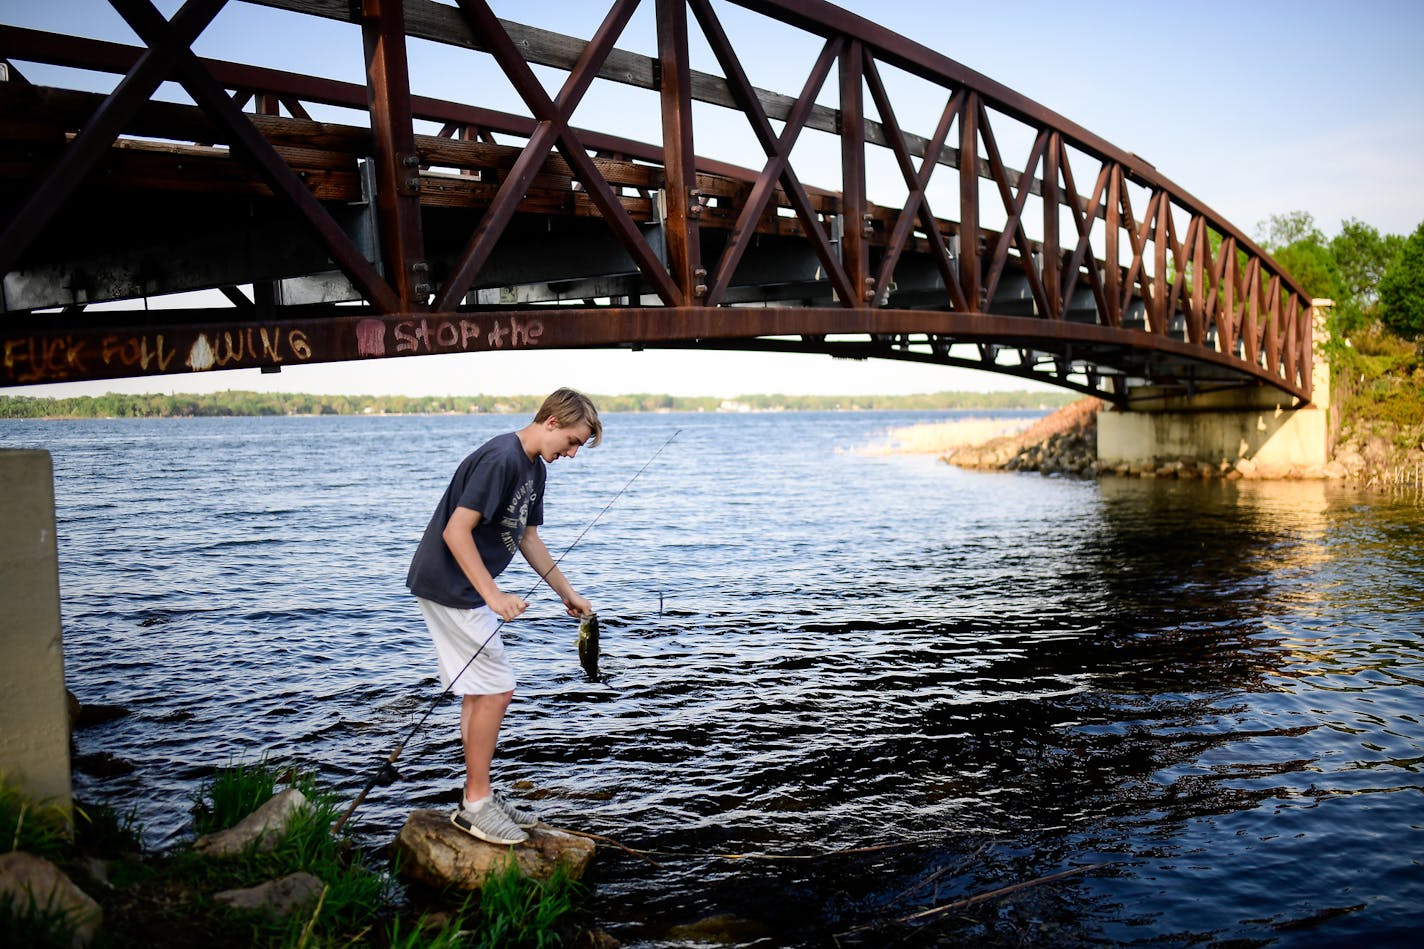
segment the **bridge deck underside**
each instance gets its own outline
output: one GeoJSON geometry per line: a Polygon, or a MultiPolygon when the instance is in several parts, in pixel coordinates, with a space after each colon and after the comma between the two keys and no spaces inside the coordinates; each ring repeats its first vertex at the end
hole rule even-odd
{"type": "MultiPolygon", "coordinates": [[[[638,269],[556,156],[532,189],[459,313],[390,316],[390,344],[380,356],[490,350],[516,346],[689,348],[826,354],[846,359],[889,358],[983,369],[1043,380],[1116,399],[1128,391],[1113,379],[1195,389],[1258,384],[1224,359],[1214,363],[1184,342],[1174,353],[1147,331],[1143,307],[1121,328],[1102,327],[1086,281],[1059,322],[1038,319],[1025,279],[1008,276],[983,312],[951,312],[947,290],[921,235],[904,250],[884,306],[870,313],[843,309],[795,219],[769,211],[757,224],[758,237],[739,265],[721,307],[659,309],[638,269]],[[419,331],[466,317],[487,328],[537,320],[537,335],[419,331]]],[[[228,148],[131,139],[116,144],[94,178],[67,201],[2,286],[12,383],[127,376],[150,368],[185,369],[200,336],[210,340],[220,363],[202,368],[234,368],[370,358],[347,328],[362,310],[360,295],[334,266],[321,243],[228,148]],[[210,308],[90,310],[92,304],[227,287],[223,302],[210,308]],[[179,359],[168,364],[158,357],[158,336],[179,359]],[[237,288],[246,285],[271,287],[247,299],[237,288]],[[297,333],[304,345],[277,344],[297,333]]],[[[518,149],[471,142],[442,142],[441,158],[465,166],[421,173],[425,247],[437,283],[492,199],[501,167],[507,168],[518,149]]],[[[334,217],[376,259],[376,236],[358,167],[361,134],[312,136],[309,122],[261,116],[264,126],[334,217]]],[[[27,136],[9,135],[0,147],[0,201],[12,208],[29,193],[66,138],[61,118],[93,107],[92,95],[56,91],[48,100],[71,103],[67,109],[28,115],[14,100],[35,95],[0,86],[10,131],[27,118],[27,136]]],[[[625,191],[619,198],[657,247],[660,168],[627,160],[603,159],[600,168],[625,191]]],[[[703,259],[716,259],[726,243],[744,181],[702,174],[698,182],[707,198],[700,232],[703,259]]],[[[871,266],[878,265],[895,209],[872,210],[871,266]]],[[[183,127],[202,128],[196,109],[164,107],[183,127]]],[[[829,216],[838,211],[837,196],[815,192],[818,208],[829,216]]],[[[942,220],[942,233],[957,237],[957,224],[942,220]]]]}

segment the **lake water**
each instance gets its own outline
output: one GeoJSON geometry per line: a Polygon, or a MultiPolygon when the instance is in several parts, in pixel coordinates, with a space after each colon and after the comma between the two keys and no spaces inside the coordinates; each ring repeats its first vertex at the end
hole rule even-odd
{"type": "MultiPolygon", "coordinates": [[[[604,679],[590,682],[577,665],[574,624],[546,589],[505,633],[520,679],[495,770],[557,825],[608,836],[651,857],[601,846],[591,876],[600,923],[628,946],[688,945],[688,925],[712,918],[741,945],[1414,945],[1424,912],[1424,501],[1319,483],[1080,481],[956,470],[928,458],[863,453],[890,429],[955,413],[611,415],[606,444],[551,465],[544,539],[557,557],[658,449],[663,451],[563,561],[563,570],[600,610],[604,679]],[[1031,884],[987,900],[960,902],[1014,884],[1031,884]]],[[[44,447],[54,453],[67,680],[83,702],[125,706],[132,714],[77,733],[77,796],[136,809],[154,847],[187,834],[188,796],[217,765],[263,757],[308,765],[349,798],[438,696],[432,649],[402,579],[415,542],[459,459],[487,437],[523,423],[505,416],[0,422],[0,447],[44,447]]],[[[460,777],[456,703],[447,700],[403,752],[400,783],[376,788],[356,816],[357,836],[372,849],[390,841],[410,808],[452,806],[460,777]]],[[[520,561],[504,585],[521,593],[536,579],[520,561]]]]}

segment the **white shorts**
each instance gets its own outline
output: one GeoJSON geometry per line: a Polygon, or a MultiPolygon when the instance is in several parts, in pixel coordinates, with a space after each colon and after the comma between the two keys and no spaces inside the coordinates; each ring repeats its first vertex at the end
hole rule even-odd
{"type": "Polygon", "coordinates": [[[476,695],[495,694],[513,691],[516,683],[513,671],[505,656],[504,645],[499,633],[500,619],[487,605],[476,608],[453,608],[417,597],[436,649],[442,686],[459,695],[476,695]]]}

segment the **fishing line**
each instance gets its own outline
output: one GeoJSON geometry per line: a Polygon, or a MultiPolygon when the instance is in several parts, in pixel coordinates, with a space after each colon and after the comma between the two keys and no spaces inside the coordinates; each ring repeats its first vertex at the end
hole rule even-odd
{"type": "MultiPolygon", "coordinates": [[[[418,732],[438,706],[452,690],[454,685],[508,620],[501,618],[495,627],[405,737],[373,773],[355,799],[342,816],[333,825],[330,832],[334,835],[338,833],[376,784],[390,785],[400,777],[394,767],[405,746],[418,732]]],[[[628,480],[583,529],[574,540],[536,581],[522,599],[527,600],[580,542],[610,508],[647,469],[660,454],[680,433],[678,428],[628,480]]]]}

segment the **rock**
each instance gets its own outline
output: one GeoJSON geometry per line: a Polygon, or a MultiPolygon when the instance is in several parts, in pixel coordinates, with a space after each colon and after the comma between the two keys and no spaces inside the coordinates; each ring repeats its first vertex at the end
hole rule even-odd
{"type": "Polygon", "coordinates": [[[301,871],[250,888],[229,890],[216,893],[213,898],[216,902],[241,911],[259,912],[273,919],[282,919],[307,910],[315,905],[326,886],[321,879],[305,871],[301,871]]]}
{"type": "Polygon", "coordinates": [[[234,856],[255,845],[259,851],[268,851],[274,848],[286,833],[295,814],[307,805],[306,797],[297,788],[290,788],[277,794],[254,812],[233,827],[200,837],[194,844],[194,850],[208,856],[221,857],[234,856]]]}
{"type": "Polygon", "coordinates": [[[99,904],[77,887],[67,876],[48,860],[19,851],[13,851],[0,856],[0,897],[6,897],[17,907],[29,906],[32,899],[35,908],[42,912],[63,915],[74,929],[71,945],[75,947],[88,946],[95,938],[102,922],[102,910],[99,904]]]}
{"type": "Polygon", "coordinates": [[[1088,467],[1096,462],[1096,414],[1105,405],[1097,399],[1087,397],[1035,422],[1021,433],[995,438],[981,445],[959,448],[945,456],[944,460],[959,467],[1061,474],[1083,477],[1088,467]]]}
{"type": "Polygon", "coordinates": [[[1391,447],[1388,439],[1380,435],[1372,435],[1365,442],[1362,452],[1364,460],[1372,467],[1382,467],[1388,463],[1391,453],[1391,447]]]}
{"type": "Polygon", "coordinates": [[[447,812],[417,810],[412,812],[395,841],[397,864],[403,874],[416,881],[437,887],[453,886],[467,891],[478,890],[491,872],[498,872],[512,859],[523,875],[535,879],[547,879],[561,861],[572,879],[580,879],[592,858],[595,850],[593,841],[541,824],[529,829],[530,839],[523,844],[508,846],[488,844],[473,837],[453,825],[447,812]]]}
{"type": "Polygon", "coordinates": [[[1336,461],[1346,469],[1352,472],[1357,472],[1365,468],[1367,463],[1363,456],[1356,451],[1352,450],[1346,450],[1338,455],[1336,461]]]}
{"type": "Polygon", "coordinates": [[[97,857],[89,856],[82,861],[84,869],[91,881],[106,889],[113,890],[113,885],[110,879],[109,863],[97,857]]]}
{"type": "Polygon", "coordinates": [[[73,770],[96,777],[112,777],[130,774],[136,770],[136,766],[131,762],[107,752],[96,752],[91,754],[76,755],[72,758],[73,770]]]}
{"type": "Polygon", "coordinates": [[[74,728],[79,729],[87,728],[126,717],[131,714],[130,710],[122,706],[93,703],[79,703],[74,721],[74,728]]]}
{"type": "Polygon", "coordinates": [[[691,942],[724,945],[744,945],[768,937],[771,933],[766,925],[756,920],[723,914],[705,918],[689,924],[671,926],[667,934],[670,939],[683,943],[691,942]]]}

